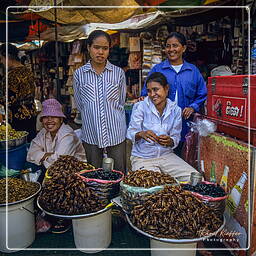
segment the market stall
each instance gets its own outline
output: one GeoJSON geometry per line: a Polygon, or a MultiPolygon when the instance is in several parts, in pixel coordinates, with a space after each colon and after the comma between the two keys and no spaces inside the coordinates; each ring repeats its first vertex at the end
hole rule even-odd
{"type": "MultiPolygon", "coordinates": [[[[180,187],[175,190],[163,187],[171,182],[164,180],[159,189],[153,191],[151,196],[159,197],[148,200],[148,209],[143,208],[141,201],[141,194],[125,193],[121,184],[121,196],[123,196],[123,210],[126,214],[130,226],[139,233],[151,239],[151,248],[167,247],[184,249],[188,243],[194,249],[198,241],[207,240],[211,241],[212,236],[216,236],[228,249],[241,248],[247,248],[249,241],[254,239],[250,232],[255,222],[253,222],[250,229],[249,214],[252,214],[253,206],[249,201],[250,181],[254,180],[255,160],[255,138],[254,115],[250,119],[252,123],[248,123],[249,106],[253,106],[253,98],[248,100],[247,95],[249,90],[254,91],[255,79],[251,79],[248,88],[248,76],[243,77],[238,86],[241,94],[229,96],[237,82],[232,82],[230,77],[217,77],[208,80],[209,99],[206,119],[217,123],[217,132],[200,139],[200,159],[196,160],[203,163],[206,179],[222,185],[229,194],[225,216],[215,217],[214,208],[206,208],[202,199],[195,196],[192,191],[184,192],[183,185],[175,184],[180,187]],[[155,223],[145,224],[151,218],[158,218],[161,212],[165,213],[176,207],[179,204],[179,215],[185,216],[182,220],[176,218],[171,222],[165,221],[171,216],[161,215],[163,219],[155,223]],[[203,233],[200,211],[208,214],[207,220],[214,228],[203,233]],[[220,79],[230,86],[227,96],[223,90],[218,91],[220,79]],[[186,202],[192,200],[197,205],[199,209],[190,209],[186,202]],[[189,219],[185,218],[187,211],[196,212],[194,216],[189,219]],[[197,234],[191,233],[191,226],[195,225],[197,234]],[[178,198],[176,202],[169,202],[166,198],[178,198]],[[192,225],[191,221],[194,217],[199,221],[192,225]],[[235,229],[236,235],[229,235],[235,229]],[[250,127],[250,138],[247,136],[250,127]],[[175,226],[175,222],[179,222],[179,226],[175,226]],[[252,145],[247,145],[248,139],[252,145]],[[169,228],[165,230],[161,225],[169,228]],[[157,214],[151,215],[150,211],[157,214]],[[217,221],[212,224],[211,220],[217,221]],[[219,133],[224,131],[225,135],[219,133]],[[171,236],[176,233],[176,237],[171,236]]],[[[166,22],[167,15],[158,12],[145,15],[148,23],[139,22],[140,16],[134,18],[134,24],[141,25],[134,30],[123,23],[124,28],[108,24],[104,27],[114,40],[113,49],[109,59],[125,70],[129,67],[126,72],[129,95],[126,106],[127,124],[128,125],[133,103],[129,101],[140,96],[140,91],[149,70],[166,57],[163,50],[164,38],[168,32],[174,30],[182,32],[190,39],[189,52],[186,57],[199,65],[198,61],[203,57],[207,65],[201,66],[201,71],[206,80],[210,71],[205,69],[222,63],[231,66],[234,74],[241,74],[247,71],[248,63],[244,62],[242,37],[242,23],[239,18],[233,23],[231,17],[225,17],[218,20],[208,21],[204,24],[196,24],[192,26],[182,26],[182,22],[178,24],[166,22]],[[119,31],[109,31],[114,29],[119,31]]],[[[102,250],[110,245],[112,235],[111,224],[111,215],[110,198],[105,196],[108,190],[105,186],[94,194],[95,188],[90,183],[77,175],[72,177],[65,174],[65,170],[70,168],[72,174],[88,167],[78,165],[78,170],[73,166],[69,158],[62,163],[55,163],[54,170],[49,170],[38,201],[38,206],[47,214],[56,217],[73,219],[73,235],[76,247],[86,252],[92,248],[102,250]],[[81,234],[81,229],[96,230],[95,226],[100,217],[103,221],[100,225],[104,228],[105,240],[97,244],[91,242],[87,232],[81,234]],[[104,201],[100,195],[102,192],[104,197],[104,201]],[[77,186],[83,188],[78,191],[77,186]]],[[[38,51],[31,52],[27,63],[35,72],[39,80],[43,77],[44,86],[48,89],[47,83],[52,84],[52,95],[56,95],[56,90],[58,86],[56,79],[60,81],[62,98],[66,106],[66,113],[71,113],[71,109],[75,109],[73,98],[72,78],[75,69],[83,65],[89,57],[86,48],[86,39],[76,40],[71,43],[59,43],[58,53],[59,57],[59,63],[57,74],[55,68],[54,44],[46,44],[38,51]]],[[[67,27],[77,35],[82,35],[81,29],[67,27]]],[[[39,12],[45,18],[48,14],[53,20],[52,8],[47,13],[39,12]]],[[[104,232],[100,229],[95,232],[95,236],[102,237],[104,232]]],[[[234,251],[238,255],[246,255],[246,251],[234,251]]],[[[136,187],[142,188],[143,184],[137,183],[136,187]]],[[[66,10],[62,10],[62,19],[64,16],[66,10]]],[[[29,246],[32,242],[19,247],[29,246]]],[[[93,24],[87,28],[92,30],[93,24]]],[[[98,180],[95,184],[100,187],[98,180]]],[[[141,180],[147,181],[148,177],[141,180]]],[[[237,79],[241,76],[233,76],[237,79]]],[[[196,253],[192,250],[188,253],[196,253]]],[[[62,34],[61,39],[66,37],[62,34]]],[[[156,183],[150,186],[155,187],[156,183]]],[[[96,13],[101,16],[100,12],[96,13]]]]}

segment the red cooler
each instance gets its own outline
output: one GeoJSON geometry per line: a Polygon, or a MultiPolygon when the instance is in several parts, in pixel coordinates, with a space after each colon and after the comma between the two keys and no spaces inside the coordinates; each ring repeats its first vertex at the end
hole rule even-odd
{"type": "Polygon", "coordinates": [[[217,124],[217,131],[221,132],[244,141],[256,146],[256,75],[237,75],[233,76],[223,76],[209,77],[207,86],[208,88],[207,111],[207,118],[213,121],[217,124]],[[249,135],[249,130],[250,132],[250,138],[249,135]]]}

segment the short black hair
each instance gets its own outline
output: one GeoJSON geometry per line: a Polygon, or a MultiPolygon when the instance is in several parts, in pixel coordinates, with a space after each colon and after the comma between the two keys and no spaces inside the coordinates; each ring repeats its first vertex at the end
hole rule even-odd
{"type": "Polygon", "coordinates": [[[1,55],[5,57],[9,57],[13,59],[19,60],[18,55],[19,51],[17,47],[14,45],[9,43],[7,44],[5,43],[0,46],[0,55],[1,55]],[[9,52],[6,52],[6,47],[8,47],[7,50],[9,52]]]}
{"type": "Polygon", "coordinates": [[[90,46],[92,45],[94,40],[99,37],[103,36],[106,37],[107,41],[108,39],[109,45],[110,47],[111,43],[111,38],[109,34],[104,31],[100,30],[93,30],[95,31],[91,32],[87,40],[87,44],[90,46]]]}
{"type": "Polygon", "coordinates": [[[184,34],[177,32],[171,32],[167,37],[165,41],[165,46],[166,44],[168,39],[172,38],[173,37],[174,37],[180,42],[182,46],[187,45],[187,41],[185,36],[184,35],[184,34]]]}
{"type": "Polygon", "coordinates": [[[146,81],[147,86],[149,84],[147,83],[153,82],[157,82],[164,87],[164,88],[168,86],[167,80],[165,76],[166,75],[161,74],[163,73],[157,72],[152,72],[154,73],[150,74],[146,81]]]}

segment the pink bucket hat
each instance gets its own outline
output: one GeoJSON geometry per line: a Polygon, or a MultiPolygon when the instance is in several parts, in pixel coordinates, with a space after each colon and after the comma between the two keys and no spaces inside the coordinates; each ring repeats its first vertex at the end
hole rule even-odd
{"type": "Polygon", "coordinates": [[[48,99],[44,101],[43,100],[42,107],[41,118],[46,116],[61,117],[66,118],[62,110],[62,105],[55,99],[48,99]]]}

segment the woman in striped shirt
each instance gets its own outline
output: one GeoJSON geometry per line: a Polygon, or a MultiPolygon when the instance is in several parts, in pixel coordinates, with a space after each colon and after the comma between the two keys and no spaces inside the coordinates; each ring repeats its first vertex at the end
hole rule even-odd
{"type": "Polygon", "coordinates": [[[98,168],[102,166],[103,150],[106,148],[108,156],[114,159],[114,169],[118,170],[125,171],[126,154],[125,149],[126,126],[124,106],[126,95],[126,83],[124,70],[112,64],[107,60],[109,53],[111,42],[110,36],[106,32],[99,30],[94,30],[89,36],[87,42],[87,47],[91,58],[86,64],[75,71],[73,84],[74,90],[74,96],[77,107],[81,114],[82,120],[82,138],[86,153],[88,162],[98,168]]]}

